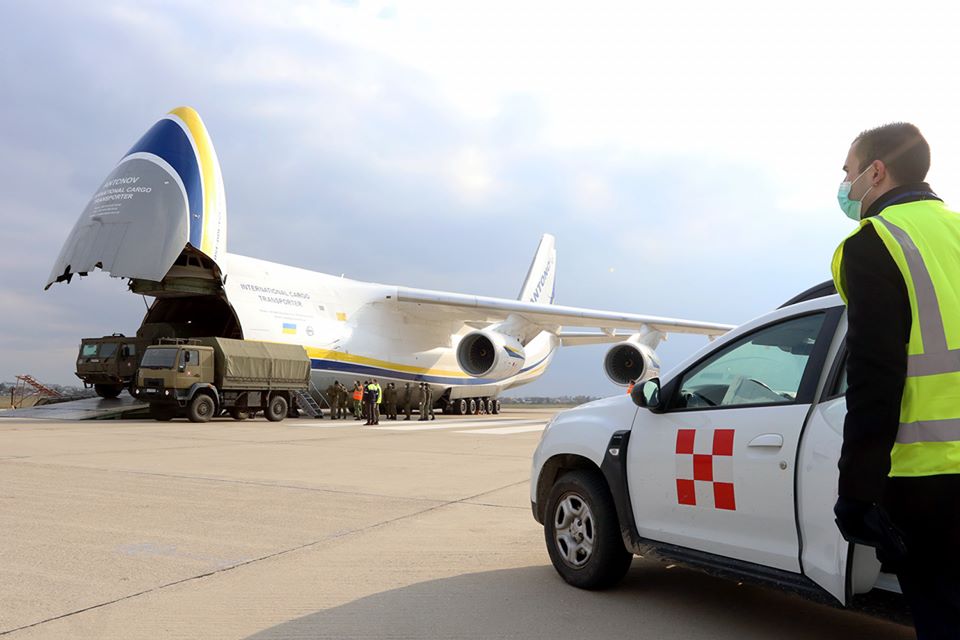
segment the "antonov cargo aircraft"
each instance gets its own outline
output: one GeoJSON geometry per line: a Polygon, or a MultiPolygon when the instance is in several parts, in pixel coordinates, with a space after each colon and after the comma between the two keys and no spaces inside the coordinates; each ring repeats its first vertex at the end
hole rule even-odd
{"type": "Polygon", "coordinates": [[[356,379],[377,378],[383,386],[388,381],[431,384],[439,408],[456,413],[472,413],[483,403],[486,409],[498,409],[497,397],[502,391],[537,379],[546,369],[559,345],[618,343],[606,355],[604,369],[612,381],[621,385],[656,375],[659,364],[654,350],[669,331],[718,336],[732,328],[726,325],[553,305],[557,261],[554,237],[544,234],[516,301],[361,282],[228,253],[226,203],[220,166],[209,133],[195,110],[181,106],[162,118],[131,148],[96,191],[65,242],[45,288],[99,268],[115,277],[128,278],[130,291],[155,298],[137,334],[147,337],[185,337],[214,336],[303,344],[312,360],[313,380],[322,390],[335,379],[350,387],[356,379]],[[595,331],[564,331],[565,327],[590,328],[595,331]]]}

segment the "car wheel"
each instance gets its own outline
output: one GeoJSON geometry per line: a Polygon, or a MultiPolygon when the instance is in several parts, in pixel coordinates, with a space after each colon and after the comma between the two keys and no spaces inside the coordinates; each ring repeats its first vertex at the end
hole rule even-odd
{"type": "Polygon", "coordinates": [[[265,412],[265,416],[268,421],[275,422],[281,421],[286,417],[288,409],[288,404],[286,398],[281,395],[274,395],[270,400],[265,412]]]}
{"type": "Polygon", "coordinates": [[[620,581],[629,569],[633,555],[624,545],[614,504],[605,482],[597,473],[579,470],[565,473],[552,488],[547,501],[544,531],[549,554],[554,567],[564,580],[575,587],[592,590],[608,588],[620,581]]]}
{"type": "Polygon", "coordinates": [[[200,423],[208,422],[214,416],[216,409],[214,399],[205,393],[197,393],[191,401],[188,408],[188,418],[191,422],[200,423]]]}

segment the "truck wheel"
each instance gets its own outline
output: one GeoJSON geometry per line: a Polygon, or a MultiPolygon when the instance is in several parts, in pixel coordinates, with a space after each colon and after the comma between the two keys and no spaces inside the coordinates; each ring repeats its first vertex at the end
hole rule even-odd
{"type": "Polygon", "coordinates": [[[275,395],[270,398],[268,405],[265,411],[265,416],[268,421],[275,422],[281,421],[286,417],[288,409],[288,403],[286,399],[283,395],[275,395]]]}
{"type": "Polygon", "coordinates": [[[151,418],[158,421],[170,421],[174,416],[173,408],[160,405],[152,404],[149,407],[149,413],[151,418]]]}
{"type": "Polygon", "coordinates": [[[230,416],[237,421],[243,421],[249,418],[250,416],[248,412],[244,410],[237,407],[232,407],[229,411],[230,416]]]}
{"type": "Polygon", "coordinates": [[[99,384],[95,384],[94,387],[96,394],[102,398],[111,399],[118,397],[123,389],[122,385],[99,384]]]}
{"type": "Polygon", "coordinates": [[[200,423],[208,422],[214,416],[216,409],[215,400],[205,393],[197,393],[191,401],[188,407],[188,418],[191,422],[200,423]]]}
{"type": "Polygon", "coordinates": [[[547,503],[544,530],[548,552],[555,569],[566,582],[578,588],[593,590],[608,588],[620,581],[629,569],[633,555],[624,545],[614,504],[604,480],[595,473],[579,470],[564,474],[551,489],[547,503]]]}

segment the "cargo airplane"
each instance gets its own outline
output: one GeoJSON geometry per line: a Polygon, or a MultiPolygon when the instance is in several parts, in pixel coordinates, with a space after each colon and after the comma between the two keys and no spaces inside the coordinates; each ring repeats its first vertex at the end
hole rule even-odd
{"type": "Polygon", "coordinates": [[[554,237],[544,233],[516,300],[367,283],[229,253],[227,249],[227,211],[221,170],[209,133],[195,109],[180,106],[159,120],[135,143],[98,188],[66,240],[45,287],[99,269],[129,281],[130,291],[154,298],[137,333],[144,337],[187,337],[214,336],[302,344],[312,361],[312,380],[322,389],[336,379],[349,387],[355,379],[377,378],[382,383],[429,383],[440,408],[457,414],[499,409],[498,396],[507,389],[533,381],[545,372],[559,346],[616,342],[604,359],[605,374],[618,385],[654,376],[659,367],[655,349],[669,331],[717,336],[732,328],[727,325],[554,305],[557,259],[554,237]]]}

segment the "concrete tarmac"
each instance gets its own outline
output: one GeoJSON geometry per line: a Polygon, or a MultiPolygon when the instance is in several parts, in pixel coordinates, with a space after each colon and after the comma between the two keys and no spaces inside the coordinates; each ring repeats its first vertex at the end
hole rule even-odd
{"type": "Polygon", "coordinates": [[[507,638],[792,639],[911,638],[906,627],[813,603],[779,592],[722,580],[655,560],[638,558],[620,587],[600,594],[566,586],[550,566],[541,529],[530,514],[528,488],[531,455],[551,410],[509,409],[501,416],[442,417],[430,423],[382,421],[380,427],[361,427],[359,422],[301,419],[282,422],[218,420],[201,425],[180,421],[45,422],[9,419],[0,421],[0,636],[15,638],[258,638],[507,638]]]}

